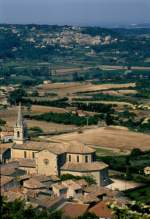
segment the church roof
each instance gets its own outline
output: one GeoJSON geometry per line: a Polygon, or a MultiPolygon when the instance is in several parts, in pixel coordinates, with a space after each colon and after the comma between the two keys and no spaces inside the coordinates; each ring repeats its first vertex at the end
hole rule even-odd
{"type": "Polygon", "coordinates": [[[96,151],[92,148],[85,145],[84,144],[77,141],[70,141],[68,146],[67,151],[68,153],[72,153],[79,154],[77,153],[81,154],[92,153],[96,151]]]}
{"type": "Polygon", "coordinates": [[[61,168],[61,170],[68,170],[76,172],[83,172],[94,171],[98,171],[103,169],[107,167],[108,167],[108,165],[102,162],[98,162],[86,163],[75,163],[67,162],[69,163],[65,163],[61,168]]]}
{"type": "Polygon", "coordinates": [[[55,154],[70,153],[81,154],[92,153],[96,151],[94,149],[87,146],[77,141],[63,142],[43,142],[31,141],[27,141],[23,144],[14,144],[12,148],[14,149],[31,150],[39,152],[37,151],[47,150],[55,154]]]}
{"type": "Polygon", "coordinates": [[[23,144],[14,144],[12,148],[14,149],[27,150],[31,150],[36,151],[38,152],[43,150],[47,150],[55,154],[59,154],[64,153],[66,152],[66,148],[64,144],[63,146],[63,143],[49,142],[45,142],[31,141],[27,141],[23,144]]]}

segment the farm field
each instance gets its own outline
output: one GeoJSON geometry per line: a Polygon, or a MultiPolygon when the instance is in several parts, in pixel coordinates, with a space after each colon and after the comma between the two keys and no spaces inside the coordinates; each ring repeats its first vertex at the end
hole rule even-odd
{"type": "MultiPolygon", "coordinates": [[[[32,127],[37,127],[41,128],[44,132],[57,131],[69,130],[74,128],[76,126],[72,125],[68,125],[58,124],[50,122],[41,121],[33,120],[28,120],[30,119],[26,120],[27,124],[29,128],[32,127]]],[[[17,107],[11,107],[13,108],[9,108],[6,110],[0,111],[0,117],[4,119],[7,123],[7,126],[10,127],[14,127],[17,117],[17,111],[18,111],[17,107]]],[[[53,112],[57,112],[61,113],[66,111],[63,109],[53,107],[41,106],[33,105],[32,108],[32,112],[31,110],[30,114],[34,115],[42,113],[53,112]]],[[[24,107],[23,109],[23,113],[24,115],[27,111],[24,107]]]]}
{"type": "Polygon", "coordinates": [[[98,147],[98,146],[104,148],[117,149],[125,151],[129,151],[133,149],[134,148],[139,148],[142,150],[146,150],[150,149],[150,135],[129,131],[128,129],[119,127],[99,127],[101,128],[96,128],[84,130],[83,133],[79,133],[75,132],[73,133],[65,134],[58,136],[52,137],[53,140],[63,140],[68,141],[77,139],[85,144],[98,147]]]}
{"type": "Polygon", "coordinates": [[[66,96],[72,94],[74,94],[78,92],[83,92],[98,91],[111,89],[118,88],[116,89],[123,88],[135,87],[135,83],[119,84],[107,84],[95,85],[88,82],[84,82],[82,83],[56,83],[44,85],[40,85],[38,89],[40,90],[47,91],[47,90],[55,92],[60,96],[66,96]]]}

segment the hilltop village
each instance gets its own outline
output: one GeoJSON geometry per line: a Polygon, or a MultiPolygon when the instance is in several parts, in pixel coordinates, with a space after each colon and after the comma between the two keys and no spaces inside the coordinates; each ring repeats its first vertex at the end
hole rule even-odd
{"type": "Polygon", "coordinates": [[[8,198],[9,202],[18,198],[22,198],[31,203],[35,207],[54,208],[63,208],[66,212],[70,205],[75,209],[81,208],[82,212],[74,212],[74,216],[78,216],[88,210],[100,216],[107,214],[111,217],[112,213],[110,209],[107,208],[107,200],[112,202],[116,200],[122,204],[127,202],[127,201],[123,194],[117,190],[113,190],[107,187],[112,183],[108,173],[109,166],[103,162],[97,162],[94,148],[88,146],[76,141],[36,141],[32,141],[28,139],[28,129],[23,117],[21,109],[21,105],[19,105],[17,120],[14,129],[13,141],[10,150],[6,153],[2,159],[1,170],[1,193],[8,198]],[[95,209],[99,206],[99,210],[95,209]]]}

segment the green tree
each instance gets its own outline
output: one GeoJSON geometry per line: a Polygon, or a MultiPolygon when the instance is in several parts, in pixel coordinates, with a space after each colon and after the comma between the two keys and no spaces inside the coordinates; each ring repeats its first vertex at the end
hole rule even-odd
{"type": "Polygon", "coordinates": [[[11,105],[15,105],[19,103],[20,102],[22,102],[24,96],[26,96],[26,94],[25,90],[24,90],[20,88],[15,90],[11,92],[10,92],[8,100],[11,105]]]}

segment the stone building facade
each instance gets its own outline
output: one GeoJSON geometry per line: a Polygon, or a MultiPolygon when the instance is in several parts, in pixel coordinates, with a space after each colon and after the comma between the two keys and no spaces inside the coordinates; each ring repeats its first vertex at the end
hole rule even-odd
{"type": "Polygon", "coordinates": [[[20,168],[26,170],[28,174],[32,174],[45,175],[45,176],[67,174],[67,173],[80,176],[90,176],[94,177],[98,185],[100,186],[108,184],[109,179],[108,178],[108,165],[102,162],[96,162],[95,150],[94,149],[83,144],[77,141],[63,142],[56,141],[46,142],[42,142],[28,141],[26,135],[27,131],[21,112],[21,106],[19,106],[18,118],[16,125],[14,129],[14,143],[12,147],[11,155],[11,159],[19,161],[20,164],[20,168]]]}

